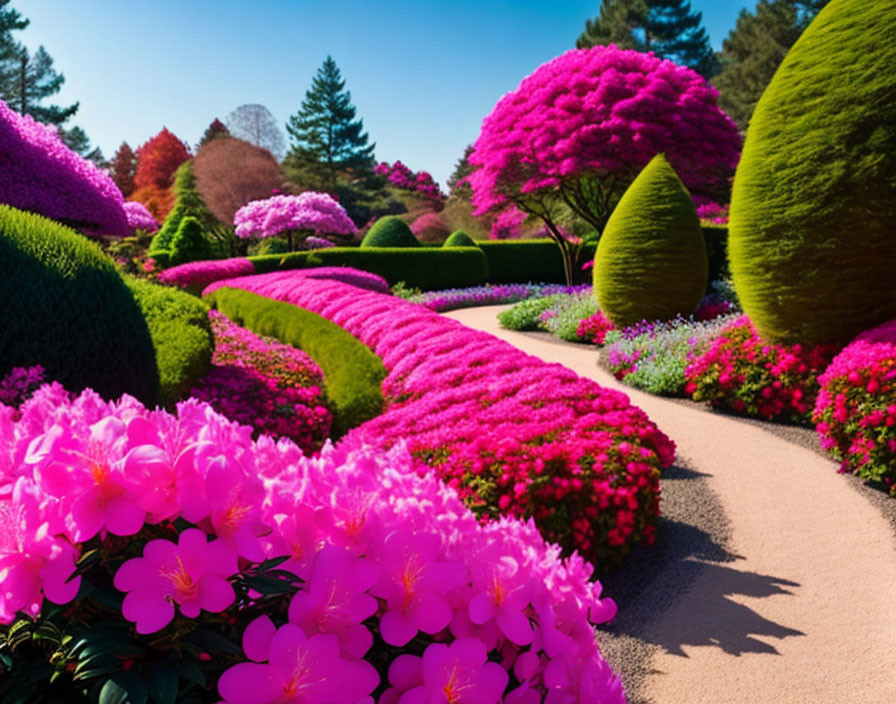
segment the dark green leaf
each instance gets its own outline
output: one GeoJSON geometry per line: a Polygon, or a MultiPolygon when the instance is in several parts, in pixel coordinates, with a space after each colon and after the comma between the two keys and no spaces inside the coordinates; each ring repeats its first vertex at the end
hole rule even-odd
{"type": "Polygon", "coordinates": [[[193,682],[204,688],[206,685],[206,680],[205,675],[194,660],[184,660],[177,666],[177,670],[181,677],[188,681],[193,682]]]}
{"type": "Polygon", "coordinates": [[[126,704],[129,702],[128,697],[128,693],[126,689],[109,678],[100,691],[99,700],[99,704],[126,704]]]}
{"type": "Polygon", "coordinates": [[[178,677],[177,673],[173,667],[167,664],[159,663],[148,668],[144,674],[144,678],[151,697],[158,704],[173,704],[176,702],[178,690],[178,677]]]}
{"type": "Polygon", "coordinates": [[[215,632],[204,629],[199,629],[185,636],[185,640],[189,641],[208,651],[216,651],[233,654],[242,654],[242,649],[223,636],[215,632]]]}
{"type": "Polygon", "coordinates": [[[130,704],[147,704],[148,696],[147,688],[140,676],[134,670],[129,670],[116,673],[109,679],[127,692],[127,696],[126,701],[130,704]]]}

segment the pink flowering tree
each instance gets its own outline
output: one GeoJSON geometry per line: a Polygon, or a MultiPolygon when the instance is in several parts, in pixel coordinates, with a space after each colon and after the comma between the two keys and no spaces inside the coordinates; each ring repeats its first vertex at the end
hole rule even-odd
{"type": "Polygon", "coordinates": [[[141,230],[147,233],[153,233],[157,231],[159,227],[158,223],[144,204],[136,201],[127,201],[123,205],[129,227],[132,231],[141,230]]]}
{"type": "Polygon", "coordinates": [[[327,193],[307,191],[297,196],[289,195],[276,195],[268,199],[251,201],[237,211],[234,217],[236,235],[241,238],[257,237],[264,238],[286,235],[289,242],[289,250],[293,249],[294,236],[302,243],[310,236],[350,236],[356,233],[357,229],[342,206],[327,193]]]}
{"type": "Polygon", "coordinates": [[[399,160],[391,164],[383,161],[374,167],[374,173],[386,177],[390,184],[400,189],[415,193],[427,199],[437,211],[442,209],[446,198],[439,186],[427,171],[414,172],[399,160]]]}
{"type": "Polygon", "coordinates": [[[571,240],[558,225],[558,211],[569,210],[600,233],[621,194],[643,167],[658,153],[664,153],[694,197],[722,201],[739,157],[741,142],[736,124],[717,106],[717,91],[694,71],[654,56],[609,45],[569,51],[543,65],[522,81],[518,89],[505,95],[486,118],[468,161],[476,168],[466,181],[472,186],[475,215],[495,214],[512,207],[542,221],[563,252],[568,281],[572,273],[571,240]]]}
{"type": "Polygon", "coordinates": [[[0,202],[24,210],[40,214],[91,235],[129,236],[131,232],[123,206],[122,194],[111,178],[94,164],[80,156],[64,145],[53,128],[35,121],[31,116],[17,114],[0,99],[0,202]]]}

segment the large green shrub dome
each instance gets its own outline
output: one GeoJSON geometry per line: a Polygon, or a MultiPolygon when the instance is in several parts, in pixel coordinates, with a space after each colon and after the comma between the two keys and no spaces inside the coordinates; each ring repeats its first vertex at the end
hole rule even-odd
{"type": "Polygon", "coordinates": [[[104,255],[98,246],[70,229],[43,217],[0,205],[0,378],[13,367],[39,364],[45,368],[48,378],[59,381],[72,392],[91,387],[105,398],[115,398],[126,392],[149,404],[157,402],[159,379],[150,332],[139,307],[109,258],[104,255]]]}
{"type": "Polygon", "coordinates": [[[643,320],[663,320],[693,313],[703,297],[707,285],[708,269],[706,249],[698,217],[690,195],[664,156],[658,154],[642,171],[624,194],[610,217],[597,247],[594,266],[594,288],[600,310],[618,327],[625,327],[643,320]]]}
{"type": "Polygon", "coordinates": [[[466,247],[477,246],[475,240],[466,232],[462,230],[456,230],[445,240],[442,246],[445,247],[466,247]]]}
{"type": "Polygon", "coordinates": [[[732,275],[742,306],[764,338],[785,343],[846,342],[859,332],[896,317],[896,103],[896,3],[867,0],[833,0],[820,13],[789,52],[756,107],[735,178],[730,213],[729,255],[732,275]]]}
{"type": "Polygon", "coordinates": [[[416,238],[407,223],[397,216],[387,216],[379,219],[375,222],[363,239],[360,246],[365,247],[419,247],[420,243],[416,238]]]}

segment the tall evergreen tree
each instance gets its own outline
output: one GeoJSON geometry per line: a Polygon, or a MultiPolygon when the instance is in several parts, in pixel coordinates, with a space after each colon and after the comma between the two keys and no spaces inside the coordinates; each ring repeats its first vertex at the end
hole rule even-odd
{"type": "Polygon", "coordinates": [[[712,81],[720,93],[719,103],[743,131],[747,129],[754,107],[786,54],[817,13],[827,4],[828,0],[760,0],[754,11],[742,10],[735,26],[724,41],[721,54],[722,70],[712,81]]]}
{"type": "Polygon", "coordinates": [[[6,74],[8,66],[7,62],[17,57],[20,50],[20,46],[13,36],[12,32],[25,29],[29,24],[29,20],[21,16],[15,9],[7,7],[11,0],[0,0],[0,93],[7,79],[6,74]]]}
{"type": "Polygon", "coordinates": [[[334,60],[329,55],[315,75],[297,114],[290,117],[286,127],[293,144],[283,164],[289,179],[304,186],[321,187],[331,192],[336,192],[340,171],[369,171],[373,165],[374,144],[368,144],[368,135],[363,130],[363,120],[356,119],[356,109],[351,103],[351,93],[345,90],[345,83],[334,60]]]}
{"type": "Polygon", "coordinates": [[[586,48],[613,43],[622,48],[653,52],[658,56],[689,67],[709,79],[719,71],[719,62],[710,45],[708,34],[702,26],[702,14],[692,9],[690,0],[603,0],[597,18],[586,22],[586,28],[575,43],[578,48],[586,48]]]}
{"type": "Polygon", "coordinates": [[[2,72],[10,77],[8,83],[2,87],[4,99],[11,108],[22,114],[28,114],[38,121],[48,124],[60,125],[77,112],[79,103],[64,107],[40,104],[47,98],[58,93],[65,80],[63,74],[57,72],[53,66],[53,60],[43,46],[31,55],[25,47],[19,46],[17,55],[7,62],[8,69],[2,72]]]}
{"type": "Polygon", "coordinates": [[[196,148],[196,151],[215,138],[232,136],[226,125],[220,120],[220,119],[215,118],[211,124],[207,127],[196,148]]]}
{"type": "Polygon", "coordinates": [[[69,129],[58,126],[58,131],[61,141],[72,150],[101,167],[104,167],[108,165],[100,147],[92,147],[89,138],[86,133],[81,127],[76,125],[69,129]]]}
{"type": "Polygon", "coordinates": [[[114,181],[125,198],[129,197],[135,190],[135,185],[134,180],[136,172],[137,158],[136,154],[127,142],[123,142],[118,149],[113,157],[111,164],[111,176],[114,181]]]}

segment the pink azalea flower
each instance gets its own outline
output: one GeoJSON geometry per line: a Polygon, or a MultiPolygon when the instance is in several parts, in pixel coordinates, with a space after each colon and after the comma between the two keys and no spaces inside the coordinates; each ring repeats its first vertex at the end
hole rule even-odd
{"type": "Polygon", "coordinates": [[[178,604],[182,613],[189,618],[196,618],[202,609],[211,612],[221,612],[235,600],[235,593],[227,579],[238,571],[236,553],[221,540],[207,541],[207,534],[197,529],[189,529],[181,533],[177,546],[166,540],[152,540],[145,545],[142,558],[134,558],[124,563],[114,577],[114,587],[127,593],[121,609],[125,618],[136,623],[138,633],[152,633],[165,627],[174,617],[174,603],[178,604]]]}
{"type": "Polygon", "coordinates": [[[485,560],[483,572],[474,587],[483,589],[470,601],[469,614],[472,622],[479,625],[484,624],[493,619],[502,633],[514,643],[521,646],[530,644],[533,639],[533,631],[528,617],[524,612],[530,604],[530,585],[527,581],[521,584],[517,576],[518,564],[511,557],[503,557],[492,560],[485,560]]]}
{"type": "Polygon", "coordinates": [[[355,704],[369,696],[379,683],[379,677],[375,669],[367,662],[341,659],[338,639],[332,634],[318,634],[308,638],[299,626],[286,624],[272,634],[269,625],[263,624],[255,628],[249,639],[249,649],[257,656],[267,651],[267,664],[252,662],[238,664],[222,673],[218,683],[218,690],[225,704],[355,704]]]}
{"type": "Polygon", "coordinates": [[[242,557],[256,562],[264,559],[264,552],[258,538],[269,530],[261,523],[261,504],[264,493],[262,484],[257,477],[251,478],[229,457],[221,455],[209,463],[205,480],[205,491],[211,506],[210,521],[216,535],[233,549],[242,557]]]}
{"type": "Polygon", "coordinates": [[[422,659],[422,685],[409,690],[399,699],[399,704],[498,704],[509,681],[508,674],[499,664],[487,661],[486,645],[474,638],[455,640],[451,645],[436,643],[429,646],[424,652],[422,659]]]}
{"type": "Polygon", "coordinates": [[[378,603],[367,591],[377,580],[379,571],[375,565],[366,559],[358,559],[345,549],[328,545],[317,554],[306,590],[298,591],[291,600],[288,613],[289,622],[300,626],[306,634],[329,633],[336,635],[344,652],[358,658],[363,657],[373,643],[373,635],[361,623],[377,611],[378,603]]]}

